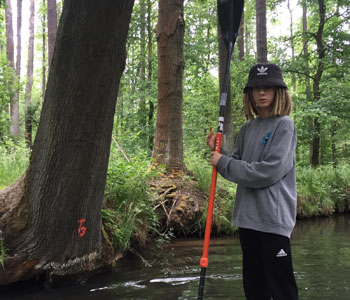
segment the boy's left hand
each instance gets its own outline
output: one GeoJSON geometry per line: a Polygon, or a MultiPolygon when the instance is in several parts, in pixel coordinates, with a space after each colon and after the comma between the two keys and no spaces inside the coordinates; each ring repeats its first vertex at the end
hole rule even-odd
{"type": "Polygon", "coordinates": [[[212,151],[211,154],[210,164],[213,164],[211,165],[216,166],[222,155],[222,154],[215,151],[212,151]]]}

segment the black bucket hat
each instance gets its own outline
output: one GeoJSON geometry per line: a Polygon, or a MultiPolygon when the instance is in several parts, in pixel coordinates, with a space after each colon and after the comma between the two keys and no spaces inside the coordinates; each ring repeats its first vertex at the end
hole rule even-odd
{"type": "Polygon", "coordinates": [[[247,88],[255,87],[260,86],[279,86],[284,88],[288,88],[283,79],[283,78],[281,69],[276,65],[272,63],[260,63],[253,66],[250,70],[248,80],[243,92],[247,92],[247,88]]]}

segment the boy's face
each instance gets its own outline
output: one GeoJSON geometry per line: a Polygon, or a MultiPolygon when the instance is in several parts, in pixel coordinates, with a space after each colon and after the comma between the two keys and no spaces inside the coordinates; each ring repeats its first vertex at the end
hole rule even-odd
{"type": "Polygon", "coordinates": [[[275,88],[271,86],[262,86],[260,87],[254,87],[252,90],[253,97],[256,105],[259,109],[260,112],[268,112],[271,108],[273,103],[275,92],[275,88]]]}

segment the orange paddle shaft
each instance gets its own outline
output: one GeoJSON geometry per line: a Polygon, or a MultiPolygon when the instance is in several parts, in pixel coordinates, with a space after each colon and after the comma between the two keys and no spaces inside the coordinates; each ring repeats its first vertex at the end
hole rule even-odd
{"type": "MultiPolygon", "coordinates": [[[[203,250],[202,256],[200,260],[200,266],[205,269],[208,265],[208,258],[209,246],[211,230],[213,214],[213,211],[215,196],[217,177],[217,170],[216,166],[213,166],[210,190],[208,206],[207,213],[204,239],[203,250]]],[[[222,132],[218,132],[216,135],[216,139],[215,150],[216,152],[220,152],[222,141],[222,132]]]]}

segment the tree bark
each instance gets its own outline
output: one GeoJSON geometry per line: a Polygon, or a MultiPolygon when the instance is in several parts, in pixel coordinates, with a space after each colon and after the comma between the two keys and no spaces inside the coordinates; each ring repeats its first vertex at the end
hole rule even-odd
{"type": "Polygon", "coordinates": [[[244,24],[245,26],[244,19],[244,11],[243,9],[240,25],[238,32],[237,44],[238,46],[238,56],[240,61],[243,60],[245,53],[245,49],[244,32],[244,24]]]}
{"type": "MultiPolygon", "coordinates": [[[[17,35],[16,62],[15,73],[18,80],[20,80],[21,62],[21,38],[22,16],[22,0],[17,0],[17,35]]],[[[11,120],[10,133],[13,137],[17,137],[19,134],[19,87],[18,87],[15,94],[10,106],[11,116],[11,120]]]]}
{"type": "MultiPolygon", "coordinates": [[[[42,15],[42,39],[42,92],[41,97],[42,95],[42,100],[43,102],[45,97],[46,83],[46,15],[44,12],[42,15]]],[[[46,0],[43,0],[43,5],[45,8],[46,2],[46,0]]]]}
{"type": "Polygon", "coordinates": [[[133,2],[129,0],[105,0],[101,1],[89,0],[81,1],[65,0],[60,23],[39,125],[28,169],[23,178],[0,193],[0,226],[3,232],[5,246],[7,250],[4,269],[0,269],[0,285],[42,275],[50,282],[69,276],[78,276],[104,266],[110,258],[102,255],[101,214],[109,155],[116,99],[120,80],[125,64],[126,53],[125,46],[133,2]],[[15,186],[19,189],[14,194],[15,186]]]}
{"type": "Polygon", "coordinates": [[[27,80],[25,92],[25,103],[26,107],[25,122],[25,137],[27,145],[30,149],[32,146],[32,112],[30,106],[31,100],[31,96],[33,81],[33,74],[34,52],[34,27],[35,5],[35,0],[30,0],[30,7],[29,30],[28,54],[27,69],[27,80]]]}
{"type": "Polygon", "coordinates": [[[159,163],[166,164],[168,168],[183,169],[183,150],[182,117],[182,83],[184,68],[183,43],[184,41],[184,29],[183,6],[184,0],[159,0],[159,7],[158,25],[156,34],[157,38],[158,58],[158,105],[155,142],[152,157],[159,163]]]}
{"type": "MultiPolygon", "coordinates": [[[[6,52],[8,61],[10,66],[13,70],[15,75],[14,51],[14,43],[12,17],[12,9],[11,0],[6,0],[6,4],[7,8],[5,13],[6,23],[6,52]]],[[[11,104],[14,100],[14,91],[10,90],[11,100],[11,104]]],[[[8,114],[8,109],[6,111],[8,114]]]]}
{"type": "Polygon", "coordinates": [[[256,33],[257,55],[257,62],[259,63],[263,63],[267,62],[267,40],[266,19],[266,0],[256,0],[256,33]]]}
{"type": "MultiPolygon", "coordinates": [[[[323,39],[323,33],[324,27],[326,20],[326,8],[324,0],[318,0],[319,8],[319,21],[318,28],[317,32],[315,36],[317,48],[318,57],[318,61],[316,73],[314,77],[313,88],[313,95],[315,103],[320,100],[321,94],[320,85],[322,76],[324,69],[323,59],[325,58],[325,47],[323,39]]],[[[312,140],[311,163],[312,167],[316,167],[319,165],[320,145],[321,126],[319,117],[314,117],[314,128],[312,140]]]]}
{"type": "Polygon", "coordinates": [[[151,16],[152,10],[152,2],[149,0],[147,0],[147,26],[148,48],[148,88],[150,96],[149,99],[149,110],[148,119],[149,135],[148,140],[149,138],[149,148],[152,152],[154,144],[154,127],[153,123],[154,113],[154,106],[152,94],[153,93],[152,80],[152,72],[153,68],[152,59],[152,44],[153,46],[152,39],[153,35],[152,24],[152,20],[151,16]]]}
{"type": "MultiPolygon", "coordinates": [[[[287,6],[289,11],[290,17],[290,43],[292,54],[292,62],[294,65],[295,59],[294,39],[293,26],[293,12],[290,5],[290,0],[287,1],[287,6]]],[[[296,90],[296,78],[295,73],[292,73],[293,91],[294,93],[296,90]]]]}
{"type": "Polygon", "coordinates": [[[47,17],[48,25],[47,23],[48,33],[48,54],[49,62],[48,60],[49,67],[50,67],[54,50],[55,43],[57,32],[57,9],[56,0],[48,0],[47,5],[47,17]]]}

